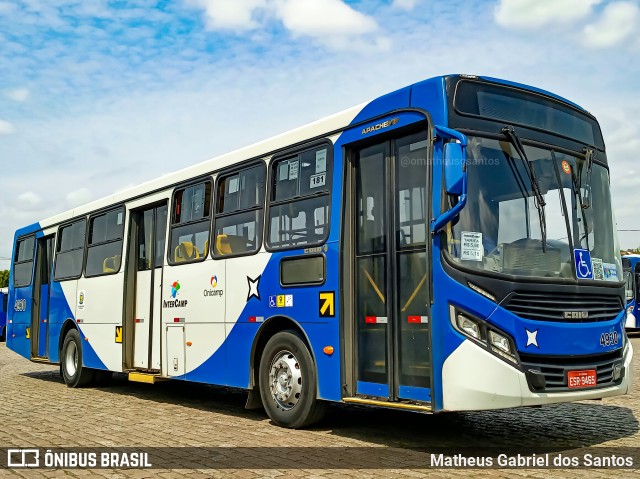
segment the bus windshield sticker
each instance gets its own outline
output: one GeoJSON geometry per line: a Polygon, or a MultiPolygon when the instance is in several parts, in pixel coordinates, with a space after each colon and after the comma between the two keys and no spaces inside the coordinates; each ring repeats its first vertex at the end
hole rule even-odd
{"type": "Polygon", "coordinates": [[[123,216],[124,216],[123,212],[119,212],[117,216],[117,225],[122,225],[123,223],[123,216]]]}
{"type": "Polygon", "coordinates": [[[483,257],[483,252],[482,233],[476,232],[464,232],[463,230],[461,238],[462,247],[461,250],[461,260],[482,261],[483,257]]]}
{"type": "Polygon", "coordinates": [[[284,181],[288,179],[289,173],[289,163],[288,161],[284,161],[279,165],[278,174],[278,181],[284,181]]]}
{"type": "Polygon", "coordinates": [[[590,251],[583,249],[574,249],[574,259],[576,270],[576,275],[577,279],[594,279],[592,262],[590,254],[590,251]]]}
{"type": "Polygon", "coordinates": [[[319,173],[321,174],[312,175],[310,178],[310,183],[309,188],[311,189],[319,187],[325,186],[326,180],[326,174],[324,173],[319,173]]]}
{"type": "Polygon", "coordinates": [[[298,178],[299,163],[297,159],[295,160],[291,160],[289,163],[289,180],[294,180],[298,178]]]}
{"type": "Polygon", "coordinates": [[[323,173],[326,171],[326,167],[327,149],[323,149],[316,152],[316,163],[315,172],[316,174],[323,173]]]}
{"type": "Polygon", "coordinates": [[[593,279],[596,280],[605,280],[605,276],[604,272],[603,263],[602,259],[593,257],[592,259],[593,275],[593,279]]]}
{"type": "Polygon", "coordinates": [[[618,274],[618,270],[615,264],[609,263],[603,263],[603,273],[605,281],[617,282],[619,281],[618,274]]]}

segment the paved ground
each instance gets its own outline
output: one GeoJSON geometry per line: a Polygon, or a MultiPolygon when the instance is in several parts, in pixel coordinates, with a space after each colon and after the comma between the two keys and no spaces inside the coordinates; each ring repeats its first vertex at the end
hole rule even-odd
{"type": "MultiPolygon", "coordinates": [[[[90,389],[68,389],[59,377],[57,368],[30,363],[7,350],[4,344],[0,344],[0,447],[117,446],[187,447],[191,446],[260,448],[269,447],[314,447],[310,453],[274,449],[273,457],[247,449],[243,450],[243,469],[207,470],[104,470],[12,471],[0,469],[0,477],[164,477],[233,477],[249,479],[255,477],[426,477],[465,477],[471,474],[482,477],[638,477],[640,470],[464,470],[431,470],[419,467],[425,455],[412,449],[431,450],[442,447],[465,448],[485,446],[568,449],[587,446],[640,446],[640,386],[637,381],[632,395],[604,400],[507,411],[438,415],[433,416],[350,407],[334,407],[319,427],[303,431],[290,431],[273,426],[263,411],[244,411],[245,394],[205,386],[164,383],[155,386],[129,383],[118,377],[109,387],[90,389]],[[389,469],[356,469],[345,463],[341,447],[367,447],[366,459],[384,457],[389,469]],[[319,469],[325,465],[333,469],[319,469]]],[[[640,339],[633,339],[635,350],[640,352],[640,339]]],[[[636,371],[640,371],[640,354],[636,354],[636,371]]]]}

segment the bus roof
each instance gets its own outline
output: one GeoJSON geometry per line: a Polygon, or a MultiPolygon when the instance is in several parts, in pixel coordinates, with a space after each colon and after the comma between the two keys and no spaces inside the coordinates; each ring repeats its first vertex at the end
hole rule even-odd
{"type": "MultiPolygon", "coordinates": [[[[366,108],[379,101],[388,109],[408,107],[401,99],[411,99],[410,92],[412,88],[430,83],[442,85],[446,77],[461,76],[459,74],[434,77],[408,86],[370,101],[350,108],[248,146],[232,151],[163,176],[147,181],[136,186],[91,202],[42,220],[38,223],[19,229],[16,233],[16,237],[69,221],[75,217],[82,216],[156,192],[168,189],[195,178],[203,177],[214,172],[247,160],[265,158],[280,150],[306,142],[310,139],[324,136],[348,127],[356,120],[361,120],[366,108]]],[[[540,93],[572,105],[581,110],[587,111],[577,105],[553,93],[526,85],[490,77],[463,75],[464,77],[481,79],[507,86],[512,86],[540,93]]]]}

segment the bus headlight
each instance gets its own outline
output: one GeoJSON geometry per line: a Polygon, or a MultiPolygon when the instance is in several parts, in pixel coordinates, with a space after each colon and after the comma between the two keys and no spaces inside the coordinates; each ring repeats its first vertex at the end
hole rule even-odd
{"type": "Polygon", "coordinates": [[[479,323],[461,314],[457,314],[457,323],[460,330],[468,336],[473,338],[477,340],[481,340],[480,329],[479,323]]]}
{"type": "Polygon", "coordinates": [[[512,362],[516,363],[517,359],[513,353],[509,339],[505,336],[493,330],[489,330],[488,335],[488,341],[491,347],[492,351],[504,358],[512,362]]]}
{"type": "Polygon", "coordinates": [[[506,353],[511,354],[511,349],[508,338],[494,331],[490,330],[489,333],[489,342],[494,350],[498,350],[506,353]]]}
{"type": "Polygon", "coordinates": [[[452,305],[450,305],[450,320],[454,328],[460,333],[476,342],[476,344],[498,357],[513,364],[518,364],[518,357],[516,351],[514,342],[509,335],[501,331],[494,326],[473,316],[468,313],[462,312],[452,305]]]}

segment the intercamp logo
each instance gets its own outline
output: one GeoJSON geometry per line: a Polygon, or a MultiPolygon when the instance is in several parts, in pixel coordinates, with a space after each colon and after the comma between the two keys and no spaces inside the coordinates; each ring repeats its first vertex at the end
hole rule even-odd
{"type": "Polygon", "coordinates": [[[40,464],[40,451],[37,449],[7,449],[7,468],[37,468],[40,464]]]}

